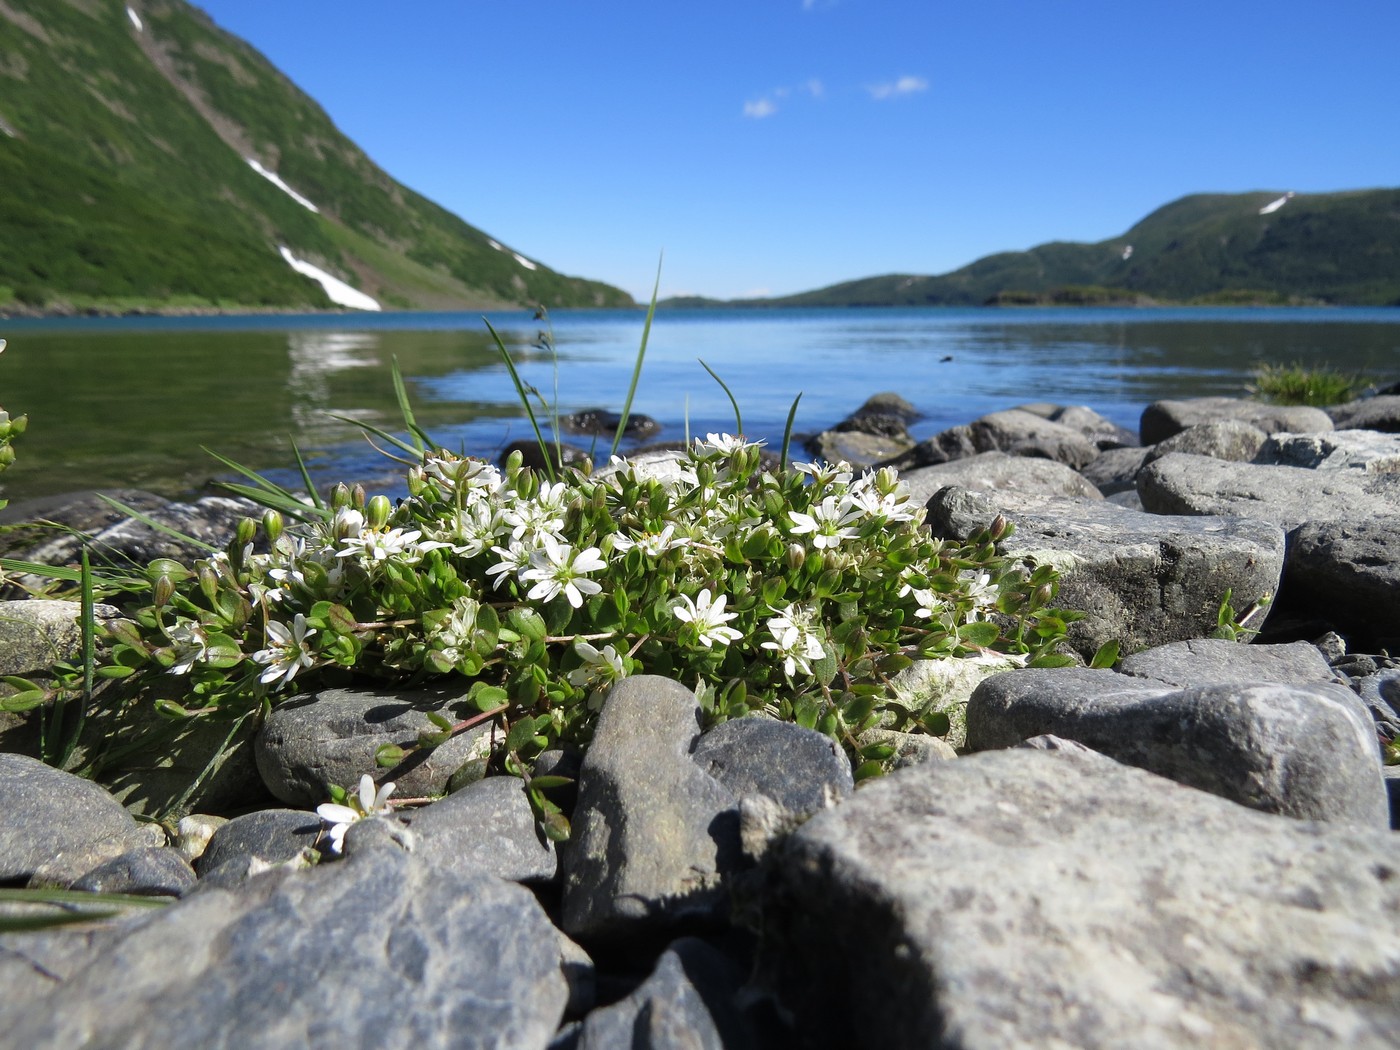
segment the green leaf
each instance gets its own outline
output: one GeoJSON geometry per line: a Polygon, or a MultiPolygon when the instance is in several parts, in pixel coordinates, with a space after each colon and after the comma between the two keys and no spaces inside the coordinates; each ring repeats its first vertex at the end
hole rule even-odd
{"type": "Polygon", "coordinates": [[[1036,657],[1029,662],[1028,666],[1032,668],[1052,668],[1074,666],[1076,662],[1070,655],[1055,653],[1050,653],[1036,657]]]}
{"type": "Polygon", "coordinates": [[[734,395],[730,389],[715,371],[702,359],[697,359],[702,366],[720,386],[727,396],[734,411],[736,428],[735,436],[743,437],[743,429],[742,420],[738,403],[734,395]]]}
{"type": "Polygon", "coordinates": [[[1000,631],[996,624],[985,621],[977,621],[960,626],[957,633],[960,640],[967,645],[981,648],[993,645],[1000,636],[1000,631]]]}
{"type": "Polygon", "coordinates": [[[508,613],[507,620],[511,627],[523,637],[535,641],[539,641],[545,638],[549,632],[544,619],[533,609],[522,605],[513,609],[508,613]]]}
{"type": "Polygon", "coordinates": [[[435,711],[430,711],[425,713],[428,720],[441,729],[449,731],[453,729],[455,723],[450,719],[439,712],[435,711]]]}
{"type": "Polygon", "coordinates": [[[565,842],[569,840],[571,833],[570,821],[560,812],[546,814],[540,824],[547,838],[554,842],[565,842]]]}
{"type": "Polygon", "coordinates": [[[377,748],[374,754],[376,766],[383,768],[393,768],[402,762],[406,754],[405,749],[397,744],[387,743],[377,748]]]}
{"type": "Polygon", "coordinates": [[[556,775],[543,775],[530,778],[531,789],[547,790],[570,785],[576,781],[572,778],[556,775]]]}
{"type": "Polygon", "coordinates": [[[1110,639],[1101,645],[1096,652],[1089,665],[1092,669],[1111,669],[1118,661],[1120,649],[1120,642],[1115,639],[1110,639]]]}
{"type": "Polygon", "coordinates": [[[507,734],[504,746],[505,750],[517,752],[523,751],[531,743],[535,733],[535,725],[533,719],[526,717],[518,720],[513,724],[507,734]]]}
{"type": "Polygon", "coordinates": [[[854,779],[857,784],[861,781],[882,775],[885,771],[883,762],[875,760],[862,762],[854,771],[854,779]]]}
{"type": "Polygon", "coordinates": [[[951,728],[951,722],[949,717],[945,712],[939,711],[925,713],[919,720],[920,727],[929,735],[940,737],[947,735],[951,728]]]}
{"type": "Polygon", "coordinates": [[[612,445],[610,455],[615,455],[620,445],[630,413],[636,389],[638,385],[657,303],[662,264],[664,257],[664,253],[658,261],[658,266],[652,294],[646,316],[638,353],[612,445]]]}

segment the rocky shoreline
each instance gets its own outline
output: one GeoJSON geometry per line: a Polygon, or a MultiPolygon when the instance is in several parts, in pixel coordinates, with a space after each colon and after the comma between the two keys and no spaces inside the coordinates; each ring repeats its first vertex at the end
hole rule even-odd
{"type": "MultiPolygon", "coordinates": [[[[572,840],[557,845],[541,835],[519,780],[481,776],[490,728],[467,731],[418,762],[384,773],[400,798],[445,798],[352,823],[337,859],[314,807],[373,767],[379,745],[411,741],[462,700],[458,687],[393,693],[331,688],[278,707],[192,794],[185,791],[228,725],[182,724],[158,763],[112,762],[93,784],[39,763],[32,718],[0,714],[0,877],[6,884],[131,894],[166,903],[47,931],[0,934],[1,1022],[17,1045],[92,1047],[198,1046],[629,1047],[1393,1046],[1400,1019],[1400,765],[1383,767],[1382,751],[1400,736],[1400,637],[1400,395],[1377,396],[1324,411],[1214,398],[1149,405],[1136,436],[1080,406],[1017,405],[915,443],[905,429],[915,407],[885,394],[808,443],[814,456],[899,466],[936,535],[963,539],[999,514],[1017,525],[1004,550],[1061,571],[1060,606],[1083,610],[1068,643],[1086,664],[1107,641],[1122,645],[1115,667],[1003,671],[916,663],[895,686],[951,715],[949,739],[890,734],[903,768],[856,789],[847,757],[820,733],[757,717],[703,729],[699,701],[685,685],[649,675],[625,679],[608,694],[588,753],[546,753],[536,771],[570,778],[554,799],[572,817],[572,840]],[[143,819],[172,808],[181,819],[166,826],[143,819]]],[[[71,604],[17,599],[0,607],[0,675],[38,674],[79,644],[71,604]]],[[[88,498],[42,508],[110,557],[188,556],[166,535],[88,498]]],[[[246,506],[224,498],[183,505],[126,493],[144,513],[220,544],[246,506]]],[[[64,565],[78,542],[66,535],[28,548],[27,559],[64,565]]],[[[0,904],[7,917],[76,906],[0,904]]]]}

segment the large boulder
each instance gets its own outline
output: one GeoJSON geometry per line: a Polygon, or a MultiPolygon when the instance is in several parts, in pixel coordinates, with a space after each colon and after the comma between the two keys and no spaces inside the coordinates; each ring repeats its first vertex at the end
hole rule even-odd
{"type": "Polygon", "coordinates": [[[1002,452],[985,452],[939,465],[910,470],[902,473],[901,478],[910,487],[912,504],[924,504],[940,487],[955,486],[972,491],[992,493],[1009,492],[1091,499],[1101,499],[1101,493],[1089,480],[1064,464],[1048,460],[1009,455],[1002,452]]]}
{"type": "Polygon", "coordinates": [[[276,869],[228,889],[204,887],[116,938],[41,999],[0,1004],[6,1038],[16,1046],[129,1047],[363,1046],[391,1048],[544,1047],[558,1027],[569,994],[561,968],[561,941],[530,891],[483,873],[462,874],[426,864],[397,848],[380,847],[307,870],[276,869]]]}
{"type": "Polygon", "coordinates": [[[1328,407],[1325,411],[1338,429],[1361,429],[1400,434],[1400,396],[1392,394],[1360,399],[1340,405],[1328,407]]]}
{"type": "Polygon", "coordinates": [[[1379,828],[1390,826],[1373,722],[1356,694],[1342,685],[1229,682],[1180,689],[1099,669],[1026,669],[997,676],[979,686],[968,705],[967,746],[972,752],[1010,747],[1044,733],[1075,740],[1113,758],[1265,812],[1379,828]]]}
{"type": "Polygon", "coordinates": [[[1013,750],[903,770],[870,785],[796,831],[774,859],[761,940],[761,970],[799,1031],[794,1042],[816,1048],[956,1046],[976,1050],[1017,1046],[1198,1048],[1204,1046],[1294,1048],[1391,1047],[1400,1024],[1400,877],[1400,841],[1389,835],[1271,817],[1087,752],[1013,750]]]}
{"type": "Polygon", "coordinates": [[[1251,462],[1269,437],[1263,430],[1242,420],[1227,419],[1195,424],[1154,445],[1144,456],[1144,465],[1173,452],[1181,452],[1237,462],[1251,462]]]}
{"type": "Polygon", "coordinates": [[[512,776],[491,776],[468,785],[445,798],[418,809],[401,811],[398,818],[408,823],[414,835],[416,853],[439,866],[479,869],[509,880],[529,883],[550,881],[558,871],[554,844],[543,835],[521,780],[512,776]]]}
{"type": "Polygon", "coordinates": [[[1291,538],[1285,572],[1288,583],[1288,596],[1291,607],[1314,610],[1332,627],[1370,649],[1392,648],[1400,643],[1400,512],[1358,521],[1346,522],[1315,521],[1300,526],[1291,538]]]}
{"type": "Polygon", "coordinates": [[[1143,445],[1154,445],[1194,425],[1230,419],[1248,423],[1269,434],[1284,431],[1295,433],[1312,433],[1334,429],[1332,419],[1321,409],[1304,406],[1284,406],[1226,397],[1204,397],[1184,400],[1165,400],[1154,402],[1144,409],[1140,422],[1140,436],[1143,445]]]}
{"type": "Polygon", "coordinates": [[[1072,501],[998,493],[994,499],[957,489],[943,489],[929,501],[927,521],[935,535],[962,540],[1003,513],[1017,529],[1001,546],[1011,556],[1054,566],[1062,575],[1057,605],[1086,612],[1084,618],[1070,624],[1069,643],[1088,659],[1105,641],[1117,640],[1125,652],[1208,634],[1216,625],[1224,591],[1232,590],[1235,607],[1244,608],[1277,591],[1284,558],[1284,536],[1276,526],[1245,518],[1204,518],[1145,514],[1102,501],[1072,501]]]}
{"type": "Polygon", "coordinates": [[[1337,469],[1358,470],[1368,473],[1400,473],[1400,434],[1384,434],[1367,430],[1338,430],[1319,434],[1294,434],[1280,433],[1269,436],[1253,460],[1259,464],[1295,466],[1316,469],[1337,469]]]}

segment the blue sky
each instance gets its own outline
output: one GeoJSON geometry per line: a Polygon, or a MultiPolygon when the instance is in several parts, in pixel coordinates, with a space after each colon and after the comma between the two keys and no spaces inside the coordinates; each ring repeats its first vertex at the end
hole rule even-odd
{"type": "Polygon", "coordinates": [[[249,41],[284,71],[390,174],[508,245],[560,271],[610,281],[644,300],[663,249],[662,293],[725,297],[791,293],[876,273],[943,273],[988,253],[1058,240],[1097,240],[1116,235],[1159,205],[1190,192],[1315,191],[1400,185],[1400,4],[1390,0],[1215,0],[1001,0],[711,0],[703,4],[631,0],[196,0],[220,25],[249,41]]]}

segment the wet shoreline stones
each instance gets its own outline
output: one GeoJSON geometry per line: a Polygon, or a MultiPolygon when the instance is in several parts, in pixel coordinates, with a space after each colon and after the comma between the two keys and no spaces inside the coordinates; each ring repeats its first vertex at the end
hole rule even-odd
{"type": "MultiPolygon", "coordinates": [[[[1082,660],[1109,636],[1127,642],[1114,669],[1015,670],[967,679],[940,700],[966,713],[962,747],[900,748],[902,769],[854,790],[844,753],[799,726],[755,718],[703,731],[699,702],[685,685],[644,675],[626,681],[607,698],[591,750],[550,756],[551,768],[574,772],[571,842],[551,843],[540,832],[519,781],[474,776],[472,742],[412,790],[445,799],[354,824],[336,860],[313,808],[329,783],[348,785],[377,746],[413,739],[424,710],[452,710],[453,698],[343,692],[280,709],[249,743],[245,772],[265,794],[166,826],[140,823],[101,786],[38,763],[22,717],[0,726],[0,854],[6,883],[130,893],[168,902],[45,933],[0,933],[0,1025],[25,1044],[133,1047],[180,1041],[213,1046],[396,1046],[645,1047],[1131,1045],[1392,1046],[1400,1012],[1400,767],[1382,767],[1381,745],[1400,733],[1400,482],[1393,407],[1382,397],[1324,415],[1216,399],[1158,404],[1143,413],[1143,446],[1079,406],[1020,405],[897,452],[936,532],[957,537],[1001,513],[1017,526],[1006,552],[1061,568],[1061,604],[1088,612],[1073,643],[1082,660]],[[1238,614],[1264,599],[1254,644],[1211,638],[1225,587],[1238,614]]],[[[10,674],[38,674],[76,642],[38,601],[6,604],[0,661],[10,674]]],[[[878,441],[898,440],[903,409],[880,402],[864,416],[878,441]]],[[[122,521],[86,525],[125,543],[122,521]]]]}

